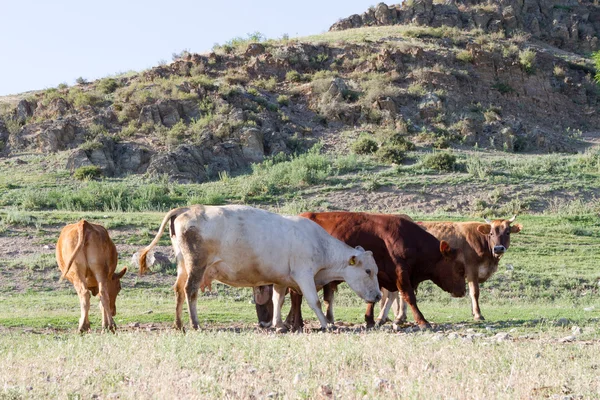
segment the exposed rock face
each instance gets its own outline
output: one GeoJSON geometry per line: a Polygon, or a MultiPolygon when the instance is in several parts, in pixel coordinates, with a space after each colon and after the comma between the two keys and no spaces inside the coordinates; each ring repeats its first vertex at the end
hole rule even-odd
{"type": "Polygon", "coordinates": [[[80,167],[90,165],[95,165],[101,168],[105,176],[119,176],[132,173],[144,173],[147,169],[150,163],[151,157],[156,153],[145,147],[136,143],[117,143],[113,140],[109,138],[99,138],[93,147],[89,149],[85,149],[81,148],[74,151],[70,156],[67,163],[67,168],[72,172],[80,167]]]}
{"type": "Polygon", "coordinates": [[[22,124],[26,122],[27,119],[33,115],[33,109],[30,103],[26,100],[22,100],[17,104],[16,113],[16,117],[18,122],[22,124]]]}
{"type": "Polygon", "coordinates": [[[519,31],[529,33],[537,38],[562,49],[583,53],[599,50],[600,22],[600,7],[588,0],[510,0],[482,4],[475,0],[458,0],[434,5],[431,0],[416,0],[398,5],[388,6],[384,3],[380,3],[375,7],[360,15],[353,15],[334,24],[329,30],[342,30],[366,26],[400,24],[411,24],[456,27],[462,29],[480,28],[490,32],[504,31],[508,35],[519,31]]]}
{"type": "Polygon", "coordinates": [[[27,125],[20,130],[17,134],[11,136],[10,141],[12,148],[16,149],[35,148],[39,151],[44,152],[54,152],[64,150],[75,147],[78,144],[76,140],[78,126],[75,120],[68,119],[66,120],[46,121],[42,123],[27,125]]]}

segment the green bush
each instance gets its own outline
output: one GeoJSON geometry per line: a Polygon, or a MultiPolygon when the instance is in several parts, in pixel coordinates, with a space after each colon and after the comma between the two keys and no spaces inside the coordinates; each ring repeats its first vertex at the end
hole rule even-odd
{"type": "Polygon", "coordinates": [[[428,154],[423,160],[423,165],[427,168],[439,171],[444,171],[449,172],[454,170],[456,165],[456,156],[448,152],[437,152],[439,153],[428,154]]]}
{"type": "Polygon", "coordinates": [[[97,178],[101,176],[102,172],[100,168],[96,166],[92,165],[93,166],[83,166],[76,169],[73,175],[74,178],[78,180],[88,180],[97,178]]]}
{"type": "Polygon", "coordinates": [[[404,161],[405,157],[405,153],[400,146],[392,145],[386,145],[379,148],[376,153],[378,159],[385,163],[391,163],[400,164],[404,161]]]}
{"type": "Polygon", "coordinates": [[[289,104],[289,97],[285,95],[279,95],[277,98],[277,103],[282,106],[288,106],[289,104]]]}
{"type": "Polygon", "coordinates": [[[531,74],[534,72],[534,65],[536,57],[536,53],[534,50],[530,49],[526,49],[526,50],[520,52],[519,55],[519,61],[523,69],[526,73],[531,74]]]}
{"type": "Polygon", "coordinates": [[[293,82],[301,82],[302,80],[302,76],[298,71],[294,70],[291,70],[286,73],[286,78],[285,76],[286,81],[293,82]]]}
{"type": "Polygon", "coordinates": [[[372,154],[378,150],[378,145],[376,141],[368,137],[361,137],[351,144],[351,148],[354,153],[359,154],[372,154]]]}
{"type": "Polygon", "coordinates": [[[113,78],[104,78],[99,81],[96,87],[99,92],[105,94],[109,94],[114,92],[119,86],[118,82],[113,78]]]}
{"type": "Polygon", "coordinates": [[[456,58],[458,60],[467,63],[472,63],[474,60],[473,55],[470,51],[466,50],[462,50],[457,53],[456,58]]]}
{"type": "Polygon", "coordinates": [[[414,151],[416,147],[413,143],[407,140],[402,134],[398,133],[394,133],[388,140],[387,143],[393,146],[398,148],[400,150],[405,152],[408,151],[414,151]]]}

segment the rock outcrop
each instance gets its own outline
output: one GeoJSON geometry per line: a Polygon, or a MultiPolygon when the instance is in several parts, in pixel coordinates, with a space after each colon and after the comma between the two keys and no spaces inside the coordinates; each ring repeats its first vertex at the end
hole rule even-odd
{"type": "Polygon", "coordinates": [[[360,15],[356,14],[341,20],[331,26],[330,31],[341,30],[361,27],[400,24],[412,24],[436,27],[445,26],[468,30],[479,28],[489,32],[497,32],[502,31],[507,35],[527,33],[538,39],[565,50],[583,53],[599,50],[600,46],[598,38],[600,34],[600,7],[591,1],[563,0],[509,0],[486,2],[475,0],[453,0],[442,3],[435,3],[431,0],[404,1],[401,5],[388,5],[381,3],[360,15]]]}

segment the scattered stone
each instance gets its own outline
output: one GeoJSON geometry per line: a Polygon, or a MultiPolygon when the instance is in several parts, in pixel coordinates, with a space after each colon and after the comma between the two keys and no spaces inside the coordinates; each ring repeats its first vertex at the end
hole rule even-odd
{"type": "Polygon", "coordinates": [[[514,266],[511,264],[507,264],[506,266],[506,270],[511,271],[515,270],[514,269],[514,266]]]}
{"type": "Polygon", "coordinates": [[[277,392],[271,392],[267,394],[266,397],[269,398],[273,398],[277,397],[277,392]]]}
{"type": "Polygon", "coordinates": [[[153,312],[153,310],[149,310],[144,313],[145,314],[152,314],[153,312]]]}
{"type": "Polygon", "coordinates": [[[43,248],[45,250],[54,250],[55,248],[55,246],[51,245],[44,245],[43,248]]]}
{"type": "Polygon", "coordinates": [[[317,393],[320,398],[332,398],[333,396],[333,392],[332,388],[328,385],[322,385],[318,388],[317,393]]]}
{"type": "Polygon", "coordinates": [[[441,333],[435,333],[437,334],[433,335],[432,340],[435,341],[442,341],[444,339],[444,335],[441,333]]]}
{"type": "Polygon", "coordinates": [[[578,335],[582,334],[582,330],[581,328],[577,326],[573,326],[571,330],[573,336],[574,335],[578,335]]]}
{"type": "Polygon", "coordinates": [[[296,385],[302,381],[303,379],[303,375],[300,373],[296,373],[293,379],[293,384],[296,385]]]}
{"type": "Polygon", "coordinates": [[[564,327],[570,325],[570,320],[566,318],[561,318],[556,321],[555,320],[555,325],[558,326],[562,326],[564,327]]]}
{"type": "Polygon", "coordinates": [[[253,367],[249,367],[251,368],[248,368],[248,373],[253,374],[255,374],[257,371],[257,369],[253,367]]]}
{"type": "Polygon", "coordinates": [[[486,331],[490,332],[494,332],[496,330],[491,326],[487,326],[485,327],[486,331]]]}
{"type": "Polygon", "coordinates": [[[513,338],[507,333],[505,332],[498,332],[494,337],[494,339],[500,342],[501,341],[509,340],[513,338]]]}
{"type": "Polygon", "coordinates": [[[571,335],[560,339],[557,341],[560,343],[572,342],[576,340],[576,337],[571,335]]]}
{"type": "Polygon", "coordinates": [[[593,311],[596,308],[593,306],[589,307],[584,308],[584,311],[587,312],[593,311]]]}
{"type": "Polygon", "coordinates": [[[459,338],[459,336],[456,332],[452,332],[448,334],[448,339],[452,339],[451,340],[459,338]]]}
{"type": "Polygon", "coordinates": [[[518,331],[518,329],[517,328],[513,328],[509,330],[510,333],[514,333],[518,331]]]}
{"type": "Polygon", "coordinates": [[[379,390],[385,389],[385,388],[389,386],[389,381],[386,379],[376,377],[373,382],[373,385],[374,389],[379,390]]]}

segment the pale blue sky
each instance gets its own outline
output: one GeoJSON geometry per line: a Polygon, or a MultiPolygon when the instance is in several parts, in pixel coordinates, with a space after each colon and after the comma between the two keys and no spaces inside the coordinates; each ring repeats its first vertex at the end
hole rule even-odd
{"type": "Polygon", "coordinates": [[[107,0],[100,2],[81,0],[39,0],[19,1],[2,0],[0,4],[0,51],[0,96],[56,86],[63,82],[72,85],[78,76],[91,80],[130,70],[141,70],[157,65],[160,60],[171,61],[172,53],[187,49],[193,52],[206,52],[216,43],[223,43],[231,38],[258,31],[270,38],[278,38],[287,33],[291,37],[322,33],[340,18],[363,12],[376,3],[372,0],[305,0],[300,2],[231,0],[227,1],[205,1],[107,0]]]}

